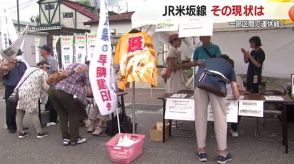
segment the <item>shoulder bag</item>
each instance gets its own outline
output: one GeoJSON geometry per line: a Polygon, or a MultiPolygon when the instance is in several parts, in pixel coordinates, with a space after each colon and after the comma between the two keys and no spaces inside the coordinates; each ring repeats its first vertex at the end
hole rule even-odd
{"type": "Polygon", "coordinates": [[[29,76],[33,74],[34,72],[38,70],[39,69],[37,69],[33,70],[21,83],[17,86],[18,87],[14,89],[13,93],[9,96],[8,101],[15,103],[18,102],[19,98],[19,89],[18,91],[19,87],[21,87],[23,83],[27,80],[29,76]]]}

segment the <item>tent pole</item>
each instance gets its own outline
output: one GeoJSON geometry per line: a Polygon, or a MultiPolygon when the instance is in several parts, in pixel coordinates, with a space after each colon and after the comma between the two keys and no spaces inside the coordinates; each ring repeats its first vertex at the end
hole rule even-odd
{"type": "Polygon", "coordinates": [[[137,133],[136,132],[135,128],[136,130],[135,125],[135,82],[132,82],[132,95],[133,93],[132,97],[132,101],[133,107],[132,116],[133,130],[133,134],[137,133]]]}

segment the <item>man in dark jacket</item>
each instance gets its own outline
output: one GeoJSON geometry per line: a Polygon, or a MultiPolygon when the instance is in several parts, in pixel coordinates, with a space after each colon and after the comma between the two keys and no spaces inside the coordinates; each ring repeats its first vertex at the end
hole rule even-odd
{"type": "MultiPolygon", "coordinates": [[[[17,102],[12,102],[8,101],[9,96],[12,94],[15,88],[22,77],[27,68],[26,64],[24,62],[20,61],[18,61],[16,65],[13,69],[9,70],[7,74],[3,76],[5,89],[5,93],[6,111],[6,122],[8,130],[11,133],[15,133],[16,131],[16,119],[15,121],[16,115],[16,110],[17,102]]],[[[20,50],[17,55],[21,55],[22,53],[20,50]]]]}

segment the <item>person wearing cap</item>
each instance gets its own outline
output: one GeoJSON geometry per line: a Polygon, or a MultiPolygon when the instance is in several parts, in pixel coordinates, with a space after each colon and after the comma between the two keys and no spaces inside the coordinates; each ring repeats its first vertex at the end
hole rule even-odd
{"type": "Polygon", "coordinates": [[[40,54],[44,59],[45,60],[49,63],[50,67],[49,72],[48,70],[49,75],[59,70],[57,69],[59,68],[57,60],[51,55],[51,51],[52,51],[51,47],[47,45],[42,45],[44,46],[39,46],[40,52],[40,54]]]}
{"type": "MultiPolygon", "coordinates": [[[[8,101],[8,99],[13,92],[15,88],[19,82],[25,72],[27,68],[26,64],[22,61],[17,60],[16,66],[11,69],[5,71],[5,75],[3,77],[5,89],[5,93],[6,111],[6,121],[7,129],[9,132],[10,133],[15,133],[17,129],[16,124],[16,109],[17,103],[15,102],[8,101]]],[[[23,53],[19,50],[17,54],[17,56],[21,56],[22,54],[23,53]]],[[[7,61],[3,62],[5,63],[9,62],[7,61]]]]}
{"type": "Polygon", "coordinates": [[[183,69],[190,68],[195,66],[198,64],[195,62],[191,62],[182,64],[181,57],[181,53],[178,49],[181,45],[182,40],[183,39],[179,38],[178,34],[174,34],[169,36],[169,42],[171,45],[168,51],[167,55],[165,59],[167,67],[167,71],[168,69],[171,73],[169,77],[167,77],[166,82],[166,93],[177,93],[178,91],[186,89],[186,81],[184,76],[183,69]]]}
{"type": "MultiPolygon", "coordinates": [[[[40,49],[40,54],[44,59],[45,60],[49,63],[50,69],[49,67],[48,73],[49,75],[57,71],[58,71],[59,66],[58,65],[58,61],[51,55],[51,51],[52,51],[51,47],[47,45],[44,45],[39,47],[40,49]]],[[[57,122],[57,119],[58,115],[52,104],[50,100],[45,104],[45,110],[48,111],[49,111],[49,122],[47,124],[48,128],[50,126],[55,126],[57,122]]]]}
{"type": "MultiPolygon", "coordinates": [[[[262,78],[262,70],[263,64],[265,60],[265,53],[261,47],[262,46],[260,37],[258,36],[254,36],[249,39],[250,46],[253,50],[249,53],[249,51],[248,51],[243,48],[241,48],[241,52],[243,53],[245,63],[248,64],[247,75],[246,86],[246,90],[251,93],[259,93],[259,88],[261,84],[262,78]]],[[[235,123],[231,124],[231,135],[236,138],[239,134],[238,133],[238,124],[240,121],[240,117],[238,121],[238,123],[235,123]]]]}
{"type": "Polygon", "coordinates": [[[195,61],[204,62],[206,59],[211,58],[215,58],[221,56],[221,52],[219,46],[215,45],[216,44],[211,43],[211,36],[200,36],[200,40],[202,43],[202,45],[196,48],[193,55],[193,60],[195,61]]]}
{"type": "Polygon", "coordinates": [[[39,99],[44,104],[47,100],[48,96],[47,95],[47,91],[49,88],[49,86],[46,81],[48,77],[49,64],[45,61],[42,61],[36,65],[39,67],[29,67],[24,74],[20,81],[18,88],[19,99],[17,105],[17,117],[16,115],[17,130],[19,134],[17,138],[22,139],[29,135],[29,133],[25,131],[22,127],[23,127],[23,123],[24,115],[26,114],[30,115],[30,117],[35,127],[37,134],[37,139],[40,139],[48,136],[48,133],[43,131],[41,127],[40,120],[38,114],[38,107],[39,99]]]}

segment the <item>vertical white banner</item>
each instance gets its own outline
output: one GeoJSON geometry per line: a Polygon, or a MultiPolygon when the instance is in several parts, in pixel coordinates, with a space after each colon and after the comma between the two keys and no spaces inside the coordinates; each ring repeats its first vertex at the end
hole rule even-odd
{"type": "Polygon", "coordinates": [[[94,55],[90,63],[89,75],[95,101],[102,115],[107,115],[116,111],[117,107],[117,96],[115,92],[115,85],[113,67],[110,36],[108,10],[108,4],[107,0],[100,0],[100,13],[99,24],[97,34],[96,50],[94,55]]]}
{"type": "Polygon", "coordinates": [[[36,63],[39,63],[40,61],[39,47],[38,49],[39,45],[40,47],[40,39],[41,38],[35,37],[35,51],[36,63]]]}
{"type": "Polygon", "coordinates": [[[80,63],[84,64],[86,59],[86,35],[75,35],[75,61],[76,63],[80,63]]]}
{"type": "Polygon", "coordinates": [[[93,58],[94,54],[96,54],[95,50],[96,46],[97,35],[94,33],[88,33],[87,36],[87,51],[86,60],[91,60],[93,58]]]}
{"type": "Polygon", "coordinates": [[[62,63],[62,67],[65,68],[71,64],[72,62],[73,64],[73,36],[61,36],[61,49],[62,63]]]}
{"type": "Polygon", "coordinates": [[[53,55],[56,60],[59,61],[57,50],[57,43],[60,38],[60,36],[53,36],[52,47],[53,51],[53,55]]]}

